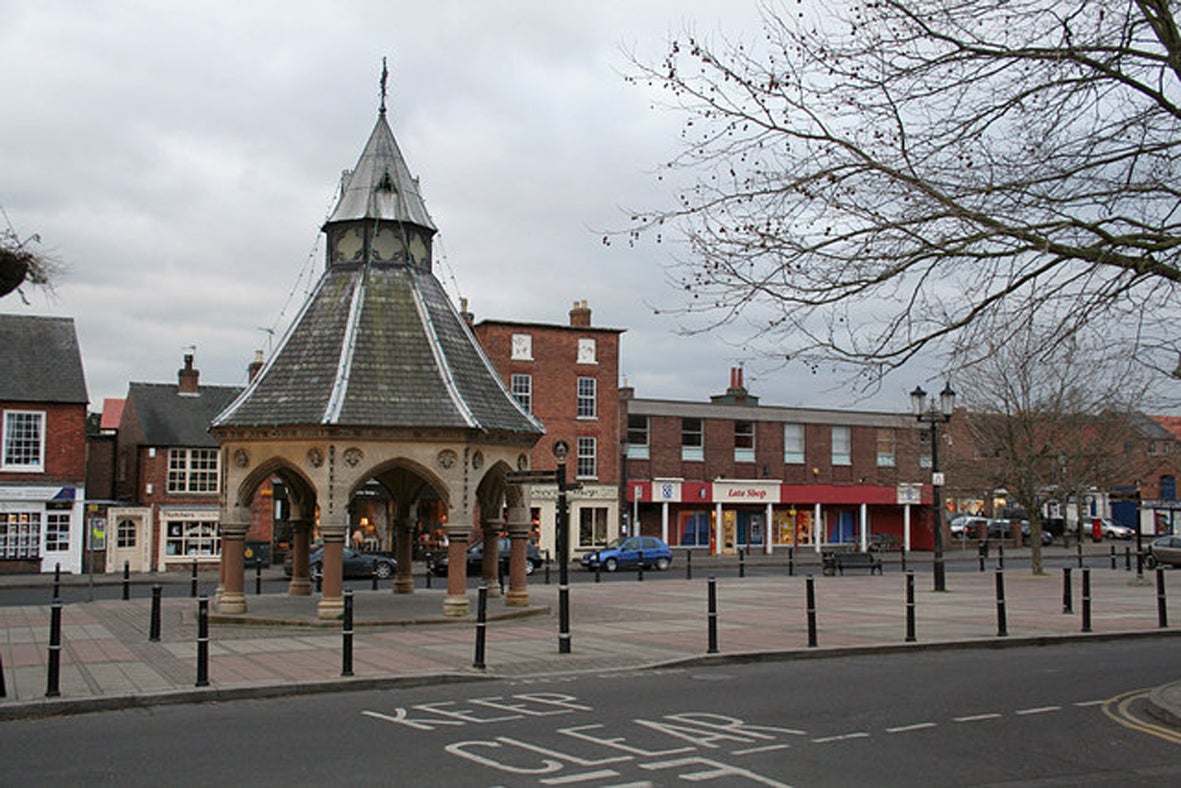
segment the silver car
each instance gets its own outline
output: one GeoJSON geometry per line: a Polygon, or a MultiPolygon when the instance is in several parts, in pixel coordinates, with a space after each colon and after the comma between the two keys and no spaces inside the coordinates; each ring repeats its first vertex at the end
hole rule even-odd
{"type": "Polygon", "coordinates": [[[1181,566],[1181,536],[1171,535],[1161,537],[1153,541],[1148,549],[1148,553],[1145,558],[1145,566],[1149,569],[1153,569],[1159,565],[1181,566]]]}

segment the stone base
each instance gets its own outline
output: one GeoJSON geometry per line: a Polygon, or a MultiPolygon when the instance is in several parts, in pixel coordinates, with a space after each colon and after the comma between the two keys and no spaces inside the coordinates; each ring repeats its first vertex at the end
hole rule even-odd
{"type": "Polygon", "coordinates": [[[412,594],[414,591],[414,581],[413,576],[409,578],[396,578],[393,584],[393,592],[396,594],[412,594]]]}
{"type": "Polygon", "coordinates": [[[492,580],[491,582],[485,581],[488,598],[497,598],[501,596],[501,591],[498,580],[492,580]]]}
{"type": "Polygon", "coordinates": [[[337,598],[323,598],[318,602],[317,609],[317,618],[324,620],[333,620],[342,618],[344,610],[344,601],[342,596],[337,598]]]}
{"type": "Polygon", "coordinates": [[[470,614],[470,601],[466,595],[449,595],[445,597],[443,605],[443,615],[451,617],[463,617],[470,614]]]}
{"type": "Polygon", "coordinates": [[[223,614],[241,614],[247,611],[246,596],[241,592],[235,592],[223,591],[217,604],[219,612],[223,614]]]}
{"type": "Polygon", "coordinates": [[[288,594],[295,596],[307,596],[311,595],[312,585],[309,578],[295,578],[293,577],[289,585],[288,594]]]}
{"type": "Polygon", "coordinates": [[[505,599],[505,605],[511,607],[527,607],[529,604],[529,595],[527,591],[514,591],[510,589],[506,594],[505,599]]]}

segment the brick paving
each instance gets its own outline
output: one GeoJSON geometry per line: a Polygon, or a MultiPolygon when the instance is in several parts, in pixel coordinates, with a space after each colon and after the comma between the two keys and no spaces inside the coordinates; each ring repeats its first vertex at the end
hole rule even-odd
{"type": "MultiPolygon", "coordinates": [[[[341,678],[342,640],[339,623],[316,620],[315,597],[292,597],[282,593],[247,597],[248,612],[241,616],[216,618],[210,628],[209,688],[196,689],[197,605],[194,599],[166,597],[162,602],[162,641],[148,642],[150,601],[147,586],[137,585],[132,599],[69,604],[63,608],[60,698],[46,698],[50,605],[0,608],[0,648],[8,697],[0,699],[0,718],[83,710],[90,708],[319,690],[411,680],[522,676],[638,668],[705,658],[707,647],[707,572],[717,571],[719,658],[799,658],[845,653],[851,649],[944,648],[990,644],[999,640],[995,572],[950,571],[947,592],[932,592],[930,574],[915,575],[915,643],[906,643],[905,575],[894,565],[882,576],[814,577],[818,648],[808,648],[806,578],[765,567],[740,579],[730,564],[698,565],[692,581],[679,576],[637,583],[634,573],[605,576],[602,583],[576,583],[570,588],[572,653],[558,653],[557,585],[531,581],[529,608],[508,608],[501,597],[490,598],[484,671],[474,669],[475,619],[443,619],[444,590],[418,590],[410,596],[384,591],[355,591],[354,678],[341,678]]],[[[1073,613],[1063,614],[1061,569],[1036,577],[1023,568],[1004,573],[1007,642],[1082,637],[1081,571],[1072,573],[1073,613]]],[[[1091,637],[1174,635],[1178,630],[1159,628],[1155,575],[1137,581],[1135,574],[1099,561],[1092,571],[1091,637]]],[[[1181,572],[1164,573],[1174,587],[1166,615],[1176,628],[1181,621],[1181,572]]]]}

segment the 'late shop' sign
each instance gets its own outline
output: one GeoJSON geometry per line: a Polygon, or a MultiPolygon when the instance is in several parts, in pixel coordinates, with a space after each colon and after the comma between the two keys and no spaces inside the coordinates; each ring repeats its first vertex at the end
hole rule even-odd
{"type": "Polygon", "coordinates": [[[724,503],[774,504],[780,502],[780,481],[766,482],[748,480],[716,480],[713,484],[714,501],[724,503]]]}

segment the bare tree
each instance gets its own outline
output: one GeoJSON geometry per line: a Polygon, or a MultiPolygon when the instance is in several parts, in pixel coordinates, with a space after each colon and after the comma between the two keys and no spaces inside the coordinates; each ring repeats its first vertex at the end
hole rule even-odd
{"type": "Polygon", "coordinates": [[[840,360],[875,377],[926,351],[950,352],[971,363],[995,339],[1030,321],[1043,323],[1043,336],[1062,341],[1091,327],[1162,371],[1173,372],[1180,335],[1175,290],[1181,279],[1178,156],[1181,152],[1181,39],[1170,0],[849,0],[820,22],[806,19],[799,3],[763,5],[761,39],[708,41],[691,35],[673,41],[662,63],[633,62],[628,80],[657,89],[665,105],[685,114],[682,152],[663,169],[662,178],[682,185],[675,207],[635,213],[630,235],[684,236],[689,250],[670,271],[687,298],[675,308],[695,331],[742,321],[774,351],[802,361],[840,360]]]}
{"type": "Polygon", "coordinates": [[[1029,517],[1033,573],[1042,574],[1042,504],[1049,499],[1081,501],[1085,492],[1105,489],[1138,476],[1136,452],[1127,452],[1128,436],[1135,433],[1143,387],[1128,360],[1109,357],[1071,341],[1047,342],[1039,333],[1026,329],[1004,343],[992,345],[986,358],[963,371],[959,384],[965,411],[964,423],[970,446],[959,447],[949,468],[954,483],[970,489],[1003,488],[1029,517]]]}
{"type": "Polygon", "coordinates": [[[0,298],[16,290],[23,300],[24,294],[21,287],[24,283],[51,289],[54,281],[60,273],[60,267],[56,260],[33,249],[34,244],[40,243],[40,236],[34,235],[22,241],[1,207],[0,214],[4,219],[5,224],[0,229],[0,298]]]}

